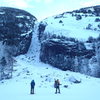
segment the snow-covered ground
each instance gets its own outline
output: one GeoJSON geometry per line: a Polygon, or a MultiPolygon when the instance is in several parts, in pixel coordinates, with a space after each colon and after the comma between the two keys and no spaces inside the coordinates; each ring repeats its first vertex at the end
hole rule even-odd
{"type": "Polygon", "coordinates": [[[24,55],[17,57],[14,66],[13,78],[8,80],[4,80],[0,82],[0,100],[100,100],[100,96],[99,92],[100,88],[100,80],[99,78],[95,78],[77,73],[72,72],[68,71],[62,71],[51,66],[40,62],[37,63],[32,60],[32,56],[31,58],[26,55],[27,56],[24,55]],[[54,81],[54,79],[59,79],[61,84],[63,84],[60,86],[61,92],[61,94],[55,94],[55,88],[53,87],[54,81]],[[32,79],[34,79],[36,84],[35,89],[35,94],[33,95],[30,94],[30,83],[32,79]],[[81,80],[81,83],[76,84],[69,80],[73,80],[74,78],[78,80],[81,80]],[[67,89],[66,87],[65,89],[64,85],[68,85],[67,89]]]}
{"type": "MultiPolygon", "coordinates": [[[[64,15],[58,15],[58,16],[56,16],[56,17],[58,17],[58,18],[55,18],[55,16],[54,17],[50,17],[44,20],[44,24],[46,22],[47,23],[47,27],[46,26],[45,33],[47,33],[47,34],[50,33],[50,34],[56,34],[56,35],[62,36],[62,35],[66,37],[71,37],[82,41],[86,41],[89,37],[94,37],[94,38],[97,38],[99,36],[99,32],[100,30],[98,28],[99,23],[98,22],[95,22],[95,19],[100,17],[99,17],[92,16],[92,17],[91,16],[85,17],[85,16],[82,16],[82,14],[80,13],[81,16],[83,18],[79,20],[76,20],[76,17],[74,16],[73,18],[72,14],[65,13],[64,15]],[[91,27],[90,27],[90,29],[86,29],[87,27],[89,27],[89,23],[91,27]],[[97,30],[94,30],[96,28],[97,30]],[[98,32],[97,30],[99,30],[98,32]]],[[[78,14],[76,13],[76,15],[78,14]]],[[[73,14],[74,14],[74,13],[73,14]]]]}

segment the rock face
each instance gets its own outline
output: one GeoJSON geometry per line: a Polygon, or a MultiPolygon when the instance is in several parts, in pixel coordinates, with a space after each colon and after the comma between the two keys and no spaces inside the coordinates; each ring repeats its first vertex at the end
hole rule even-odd
{"type": "Polygon", "coordinates": [[[34,16],[27,12],[23,10],[13,8],[5,7],[0,7],[0,80],[5,79],[7,79],[12,78],[13,64],[14,61],[13,56],[18,56],[18,55],[27,53],[28,50],[31,43],[32,35],[35,35],[33,34],[35,22],[37,20],[34,16]]]}
{"type": "Polygon", "coordinates": [[[99,44],[98,41],[100,41],[99,37],[100,27],[100,6],[93,6],[95,7],[90,7],[84,8],[70,12],[66,12],[62,14],[48,18],[40,22],[38,30],[39,34],[39,38],[41,45],[40,56],[40,60],[45,63],[51,64],[53,66],[63,70],[69,70],[86,74],[98,77],[100,77],[100,68],[98,67],[100,64],[99,60],[98,60],[100,57],[96,56],[99,55],[96,53],[100,51],[98,48],[99,44]]]}
{"type": "Polygon", "coordinates": [[[5,7],[0,7],[0,42],[1,42],[6,45],[11,46],[13,46],[15,48],[14,51],[14,55],[16,55],[25,54],[28,50],[31,42],[32,34],[34,27],[34,26],[36,19],[34,16],[27,12],[23,10],[13,8],[5,7]]]}
{"type": "MultiPolygon", "coordinates": [[[[80,63],[81,59],[88,59],[93,58],[91,57],[95,55],[95,52],[92,48],[92,50],[85,49],[87,48],[84,46],[85,45],[79,42],[67,41],[66,41],[58,39],[50,39],[52,40],[47,40],[42,43],[41,46],[41,50],[40,57],[41,61],[43,61],[44,62],[52,65],[65,71],[65,70],[78,71],[75,62],[76,64],[76,59],[77,61],[77,66],[80,66],[80,63]]],[[[81,69],[82,68],[78,69],[81,70],[81,69]]]]}

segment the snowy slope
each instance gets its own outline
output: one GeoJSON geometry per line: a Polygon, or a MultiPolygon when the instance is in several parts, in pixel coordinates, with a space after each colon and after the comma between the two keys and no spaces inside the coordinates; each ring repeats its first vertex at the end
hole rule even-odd
{"type": "Polygon", "coordinates": [[[47,65],[42,63],[33,63],[32,58],[30,58],[24,55],[15,58],[16,62],[14,66],[13,79],[5,80],[1,81],[0,84],[0,96],[1,100],[8,100],[9,97],[9,100],[55,100],[90,100],[99,100],[100,98],[99,92],[100,86],[100,79],[95,78],[87,76],[77,73],[75,73],[67,71],[62,71],[52,67],[52,66],[47,65]],[[55,90],[53,86],[54,82],[54,78],[55,79],[58,78],[59,78],[62,85],[61,86],[61,94],[55,94],[55,90]],[[30,82],[33,78],[34,79],[36,83],[35,89],[35,93],[34,95],[30,95],[30,82]],[[81,83],[77,84],[74,83],[69,80],[73,80],[71,79],[76,78],[77,80],[81,80],[81,83]],[[64,85],[68,85],[68,88],[64,88],[64,85]]]}
{"type": "MultiPolygon", "coordinates": [[[[95,7],[92,7],[88,8],[84,8],[83,7],[84,11],[89,11],[86,13],[82,12],[80,8],[80,10],[76,10],[71,12],[67,12],[51,17],[50,17],[42,21],[47,23],[47,26],[44,33],[46,34],[50,33],[51,34],[55,34],[61,36],[70,37],[75,38],[79,40],[83,40],[83,41],[88,39],[91,36],[95,38],[98,37],[98,36],[100,32],[100,28],[97,26],[100,25],[100,21],[99,20],[100,16],[96,16],[95,13],[94,8],[95,10],[95,7]],[[90,11],[91,11],[91,13],[87,13],[90,11]],[[97,20],[99,21],[96,21],[97,20]]],[[[100,10],[100,7],[98,7],[99,8],[100,10]]]]}

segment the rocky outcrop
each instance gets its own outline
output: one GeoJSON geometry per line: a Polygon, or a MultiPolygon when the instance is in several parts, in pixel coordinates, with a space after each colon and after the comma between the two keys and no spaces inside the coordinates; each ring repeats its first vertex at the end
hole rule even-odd
{"type": "Polygon", "coordinates": [[[27,12],[23,10],[13,8],[5,7],[0,7],[0,80],[5,79],[13,78],[12,77],[13,65],[14,61],[13,57],[18,55],[27,53],[28,50],[30,46],[33,33],[34,29],[35,21],[37,20],[34,16],[27,12]]]}
{"type": "Polygon", "coordinates": [[[5,7],[0,7],[0,42],[1,42],[6,45],[11,46],[13,46],[15,48],[14,51],[14,55],[16,55],[25,54],[28,50],[31,42],[32,34],[34,27],[34,26],[36,19],[34,16],[27,12],[23,10],[13,8],[5,7]]]}
{"type": "MultiPolygon", "coordinates": [[[[63,39],[63,41],[59,39],[50,39],[52,40],[47,40],[42,42],[41,47],[40,57],[41,61],[52,65],[63,70],[79,71],[77,69],[78,66],[82,66],[83,63],[79,63],[82,62],[82,59],[88,59],[93,58],[91,57],[95,55],[95,51],[93,50],[89,50],[85,48],[87,47],[83,46],[85,45],[79,42],[65,41],[63,39]],[[77,59],[77,63],[78,63],[76,68],[76,61],[77,59]]],[[[79,70],[81,71],[81,67],[79,70]]]]}

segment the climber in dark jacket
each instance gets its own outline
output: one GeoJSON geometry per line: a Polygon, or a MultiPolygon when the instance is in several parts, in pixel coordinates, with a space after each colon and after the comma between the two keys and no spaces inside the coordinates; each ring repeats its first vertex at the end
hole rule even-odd
{"type": "Polygon", "coordinates": [[[30,84],[31,85],[31,89],[30,94],[34,94],[34,93],[35,81],[33,79],[30,84]]]}

